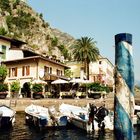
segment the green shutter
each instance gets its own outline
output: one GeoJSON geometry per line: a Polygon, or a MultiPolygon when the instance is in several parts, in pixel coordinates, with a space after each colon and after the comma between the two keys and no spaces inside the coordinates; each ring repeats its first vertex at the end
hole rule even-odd
{"type": "Polygon", "coordinates": [[[2,55],[2,59],[6,59],[6,46],[2,45],[2,50],[3,54],[2,55]]]}

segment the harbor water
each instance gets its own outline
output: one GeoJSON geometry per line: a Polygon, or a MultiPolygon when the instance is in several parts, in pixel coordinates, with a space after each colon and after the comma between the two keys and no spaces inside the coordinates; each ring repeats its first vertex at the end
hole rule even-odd
{"type": "MultiPolygon", "coordinates": [[[[58,129],[50,129],[48,130],[44,129],[43,131],[39,131],[39,130],[32,127],[27,126],[25,122],[25,116],[24,112],[18,112],[16,115],[16,121],[13,127],[9,129],[4,129],[0,130],[0,140],[115,140],[115,138],[113,132],[111,131],[106,132],[100,131],[91,134],[87,134],[86,132],[75,127],[69,127],[58,129]]],[[[140,127],[136,127],[134,130],[135,138],[135,140],[139,140],[140,138],[140,127]]]]}

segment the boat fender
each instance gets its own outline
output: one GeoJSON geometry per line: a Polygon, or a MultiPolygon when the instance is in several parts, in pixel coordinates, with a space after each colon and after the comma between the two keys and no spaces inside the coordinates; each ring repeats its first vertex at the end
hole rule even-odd
{"type": "Polygon", "coordinates": [[[27,121],[29,118],[27,115],[26,117],[27,121]]]}
{"type": "Polygon", "coordinates": [[[12,121],[12,125],[13,125],[15,121],[15,117],[13,117],[12,121]]]}

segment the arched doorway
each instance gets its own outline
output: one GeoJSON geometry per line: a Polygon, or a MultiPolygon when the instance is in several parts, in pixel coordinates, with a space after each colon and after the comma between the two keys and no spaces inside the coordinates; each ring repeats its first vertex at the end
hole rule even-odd
{"type": "Polygon", "coordinates": [[[22,88],[21,91],[23,97],[31,98],[31,93],[30,82],[25,82],[27,83],[24,83],[22,88]]]}

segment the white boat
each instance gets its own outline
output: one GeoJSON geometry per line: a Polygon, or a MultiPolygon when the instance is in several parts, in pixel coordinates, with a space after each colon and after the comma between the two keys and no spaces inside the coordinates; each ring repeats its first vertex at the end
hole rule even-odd
{"type": "MultiPolygon", "coordinates": [[[[91,132],[93,128],[92,129],[92,125],[93,124],[89,123],[89,113],[88,108],[90,107],[80,107],[72,105],[66,104],[62,103],[64,104],[61,104],[59,109],[60,111],[61,112],[69,117],[69,122],[78,127],[79,128],[80,128],[87,131],[87,132],[91,132]]],[[[114,113],[113,111],[109,111],[109,114],[106,116],[105,116],[103,121],[101,122],[104,123],[105,127],[103,128],[106,130],[113,130],[114,128],[114,113]]],[[[136,105],[135,105],[134,109],[135,111],[133,119],[133,125],[140,125],[140,106],[136,105]]],[[[94,129],[95,131],[101,129],[97,126],[99,126],[99,122],[98,119],[97,114],[95,114],[95,118],[93,123],[94,125],[94,129]]]]}
{"type": "Polygon", "coordinates": [[[5,105],[0,105],[0,128],[4,128],[3,127],[7,128],[8,126],[12,126],[13,125],[15,121],[15,117],[16,111],[15,111],[9,107],[5,105]]]}
{"type": "Polygon", "coordinates": [[[26,123],[35,125],[36,126],[40,128],[45,127],[52,127],[56,126],[54,127],[66,126],[67,124],[67,116],[65,116],[56,112],[55,108],[53,107],[48,108],[37,105],[32,104],[30,105],[29,106],[25,108],[26,118],[26,123]]]}
{"type": "Polygon", "coordinates": [[[133,125],[140,125],[140,106],[139,105],[135,105],[134,110],[135,110],[134,113],[133,121],[133,125]]]}
{"type": "MultiPolygon", "coordinates": [[[[95,114],[95,118],[93,122],[89,122],[89,108],[87,107],[80,107],[67,104],[63,104],[65,103],[61,104],[59,108],[61,113],[62,113],[68,116],[69,118],[69,122],[71,123],[79,128],[80,128],[87,131],[88,132],[92,132],[93,130],[93,123],[94,125],[94,129],[95,131],[99,130],[99,126],[98,117],[97,119],[95,114]]],[[[113,130],[113,114],[110,113],[104,118],[105,119],[101,122],[104,123],[105,127],[104,128],[106,129],[113,130]]]]}

